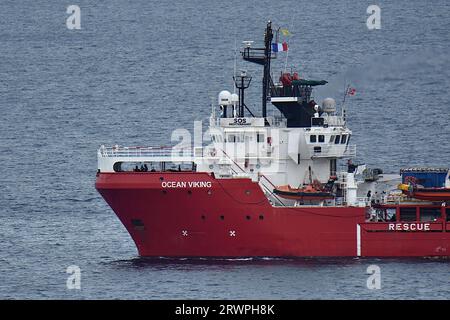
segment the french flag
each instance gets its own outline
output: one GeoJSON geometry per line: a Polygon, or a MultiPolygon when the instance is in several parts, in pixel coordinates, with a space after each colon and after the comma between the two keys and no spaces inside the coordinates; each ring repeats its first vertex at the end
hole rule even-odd
{"type": "Polygon", "coordinates": [[[281,43],[272,43],[272,52],[275,52],[288,51],[288,44],[285,42],[281,43]]]}

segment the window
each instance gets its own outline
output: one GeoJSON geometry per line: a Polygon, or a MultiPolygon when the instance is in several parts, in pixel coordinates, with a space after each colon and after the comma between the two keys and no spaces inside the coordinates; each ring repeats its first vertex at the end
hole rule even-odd
{"type": "Polygon", "coordinates": [[[257,134],[257,142],[264,142],[264,134],[257,134]]]}
{"type": "Polygon", "coordinates": [[[227,141],[228,142],[236,142],[236,136],[234,135],[229,135],[227,141]]]}
{"type": "Polygon", "coordinates": [[[316,138],[317,140],[316,136],[317,135],[311,135],[310,137],[310,141],[311,143],[315,143],[317,141],[316,138]]]}
{"type": "Polygon", "coordinates": [[[321,147],[315,146],[314,149],[314,153],[321,153],[321,147]]]}
{"type": "Polygon", "coordinates": [[[450,222],[450,208],[447,208],[446,211],[446,221],[449,222],[450,222]]]}
{"type": "Polygon", "coordinates": [[[414,207],[402,207],[404,208],[400,208],[400,221],[416,221],[416,208],[414,207]]]}
{"type": "Polygon", "coordinates": [[[437,219],[441,218],[441,209],[439,208],[420,208],[420,221],[424,221],[425,222],[429,221],[432,222],[437,220],[437,219]]]}
{"type": "Polygon", "coordinates": [[[319,135],[318,138],[319,143],[321,143],[325,142],[325,139],[324,135],[319,135]]]}
{"type": "Polygon", "coordinates": [[[342,135],[341,144],[345,144],[347,140],[347,135],[342,135]]]}
{"type": "Polygon", "coordinates": [[[391,222],[395,222],[396,220],[396,209],[394,208],[388,208],[386,211],[386,220],[391,222]]]}
{"type": "Polygon", "coordinates": [[[132,219],[131,221],[133,226],[138,227],[143,227],[144,225],[143,221],[140,219],[132,219]]]}
{"type": "Polygon", "coordinates": [[[339,144],[340,142],[340,135],[337,135],[335,138],[335,144],[339,144]]]}
{"type": "Polygon", "coordinates": [[[334,142],[335,136],[333,135],[330,136],[330,141],[328,142],[333,143],[334,142]]]}

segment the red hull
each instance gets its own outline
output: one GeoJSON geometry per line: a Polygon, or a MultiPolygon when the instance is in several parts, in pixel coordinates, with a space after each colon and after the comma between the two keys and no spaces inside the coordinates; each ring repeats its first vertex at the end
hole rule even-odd
{"type": "Polygon", "coordinates": [[[375,256],[379,257],[396,256],[450,256],[450,223],[434,223],[425,231],[421,230],[407,231],[389,230],[388,224],[372,223],[365,223],[366,208],[356,207],[272,207],[258,185],[249,179],[215,179],[206,173],[176,172],[146,172],[144,173],[101,173],[97,175],[96,188],[118,216],[132,237],[141,256],[192,257],[247,257],[251,256],[272,257],[339,256],[375,256]],[[189,183],[201,181],[207,185],[194,185],[190,188],[189,183]]]}

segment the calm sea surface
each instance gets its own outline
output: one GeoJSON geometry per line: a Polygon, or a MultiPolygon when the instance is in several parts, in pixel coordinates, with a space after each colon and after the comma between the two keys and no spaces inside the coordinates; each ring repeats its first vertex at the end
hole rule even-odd
{"type": "MultiPolygon", "coordinates": [[[[357,94],[348,101],[349,124],[353,131],[352,141],[358,145],[358,160],[393,173],[406,166],[450,166],[450,94],[450,6],[448,1],[378,1],[381,11],[381,30],[368,31],[366,9],[373,1],[220,1],[74,0],[70,2],[1,0],[0,10],[0,298],[15,299],[27,298],[98,299],[111,298],[139,299],[207,298],[366,299],[429,298],[448,299],[450,295],[450,260],[413,259],[409,260],[340,259],[258,260],[149,260],[139,258],[131,239],[112,211],[94,189],[97,149],[101,144],[140,145],[169,144],[173,128],[193,129],[193,120],[207,120],[210,110],[209,104],[220,90],[232,88],[235,41],[262,39],[263,30],[268,19],[289,29],[294,34],[290,41],[288,67],[295,67],[303,77],[329,80],[329,84],[315,93],[316,102],[333,95],[340,102],[346,82],[356,88],[357,94]],[[81,267],[81,290],[66,290],[66,269],[70,264],[81,267]],[[66,9],[70,3],[81,7],[81,30],[67,30],[66,9]],[[374,264],[381,268],[381,290],[367,290],[367,267],[374,264]]],[[[239,61],[238,68],[245,68],[254,76],[253,87],[249,89],[247,104],[258,113],[261,68],[239,61]]],[[[283,58],[274,63],[274,73],[284,66],[283,58]]]]}

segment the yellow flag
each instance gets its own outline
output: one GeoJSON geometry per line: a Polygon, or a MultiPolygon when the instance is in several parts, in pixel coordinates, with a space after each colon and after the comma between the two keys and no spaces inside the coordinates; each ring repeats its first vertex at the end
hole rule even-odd
{"type": "Polygon", "coordinates": [[[285,29],[280,29],[280,30],[284,37],[285,36],[290,36],[291,34],[288,29],[283,28],[285,29]]]}

